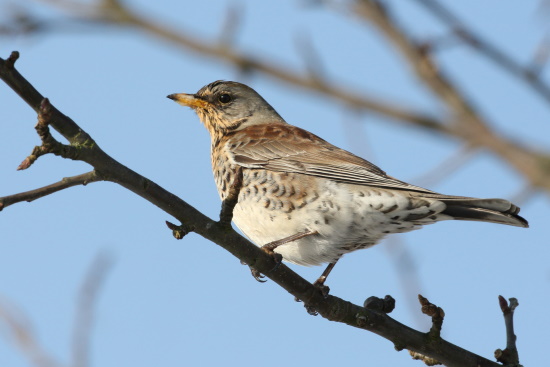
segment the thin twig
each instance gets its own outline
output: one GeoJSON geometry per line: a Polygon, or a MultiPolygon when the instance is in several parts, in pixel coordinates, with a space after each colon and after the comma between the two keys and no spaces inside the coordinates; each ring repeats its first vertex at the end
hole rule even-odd
{"type": "Polygon", "coordinates": [[[511,75],[523,81],[535,91],[540,96],[550,103],[550,87],[541,78],[537,76],[538,72],[534,73],[532,68],[528,66],[523,66],[492,43],[487,41],[477,34],[471,29],[454,13],[437,0],[416,0],[417,3],[421,5],[444,23],[448,25],[461,40],[480,54],[493,62],[511,75]]]}
{"type": "Polygon", "coordinates": [[[468,144],[463,146],[449,158],[445,159],[436,166],[415,179],[411,179],[410,182],[413,182],[417,185],[423,187],[432,187],[446,178],[470,161],[478,152],[478,150],[468,144]]]}
{"type": "Polygon", "coordinates": [[[41,103],[38,113],[38,122],[35,127],[36,130],[42,142],[42,146],[36,146],[30,155],[24,159],[22,163],[18,166],[17,170],[24,170],[28,168],[41,156],[50,153],[66,158],[76,160],[80,152],[80,150],[72,146],[62,144],[55,139],[51,134],[48,127],[52,117],[52,107],[48,99],[44,98],[41,103]]]}
{"type": "Polygon", "coordinates": [[[79,185],[86,185],[93,182],[102,181],[103,177],[94,170],[86,173],[70,177],[65,177],[60,181],[47,186],[32,190],[16,194],[0,197],[0,211],[13,204],[25,201],[30,202],[62,190],[79,185]]]}
{"type": "Polygon", "coordinates": [[[23,315],[21,310],[9,310],[4,301],[4,304],[0,304],[0,320],[3,320],[6,326],[8,336],[12,339],[15,345],[21,350],[21,354],[29,360],[29,364],[38,367],[59,367],[62,365],[46,352],[46,351],[40,344],[36,336],[33,331],[28,318],[23,315]]]}
{"type": "Polygon", "coordinates": [[[516,336],[514,332],[513,316],[515,309],[519,304],[516,298],[510,298],[508,303],[505,298],[499,295],[499,304],[504,316],[506,332],[506,347],[504,350],[498,349],[495,352],[495,358],[500,362],[506,365],[515,366],[519,366],[519,357],[516,345],[516,336]]]}
{"type": "Polygon", "coordinates": [[[428,299],[419,294],[418,297],[420,303],[422,307],[421,306],[422,313],[426,314],[432,318],[432,326],[429,333],[431,337],[436,338],[440,338],[442,326],[444,320],[445,314],[442,308],[430,303],[428,299]]]}
{"type": "Polygon", "coordinates": [[[89,356],[91,332],[94,321],[94,311],[100,289],[104,282],[109,269],[112,265],[112,259],[104,254],[98,254],[92,263],[81,287],[77,303],[72,342],[72,358],[71,367],[85,367],[89,366],[89,356]]]}

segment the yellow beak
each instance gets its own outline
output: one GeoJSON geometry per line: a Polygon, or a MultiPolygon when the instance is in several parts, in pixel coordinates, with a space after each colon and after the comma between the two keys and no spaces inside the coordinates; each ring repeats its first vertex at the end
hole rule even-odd
{"type": "Polygon", "coordinates": [[[174,93],[176,94],[171,94],[166,97],[173,100],[176,102],[181,105],[186,106],[193,108],[206,108],[209,104],[208,102],[202,99],[198,98],[191,94],[179,93],[174,93]]]}

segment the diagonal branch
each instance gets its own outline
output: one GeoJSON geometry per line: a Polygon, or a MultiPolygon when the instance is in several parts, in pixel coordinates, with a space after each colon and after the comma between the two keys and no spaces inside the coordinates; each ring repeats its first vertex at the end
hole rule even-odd
{"type": "Polygon", "coordinates": [[[550,154],[525,147],[511,140],[506,139],[490,129],[488,124],[476,108],[453,83],[431,56],[426,50],[409,37],[405,31],[399,27],[397,23],[391,16],[389,9],[377,0],[354,0],[352,8],[353,12],[376,27],[397,49],[411,66],[417,76],[433,93],[435,97],[440,99],[457,118],[452,127],[453,134],[468,142],[473,147],[482,147],[494,153],[513,167],[534,185],[550,192],[550,154]]]}
{"type": "Polygon", "coordinates": [[[466,26],[465,22],[440,2],[436,0],[414,0],[421,5],[444,23],[448,25],[453,31],[465,44],[474,49],[480,54],[493,62],[511,75],[523,81],[550,104],[550,86],[544,82],[540,76],[530,67],[523,66],[493,44],[487,41],[466,26]]]}
{"type": "Polygon", "coordinates": [[[8,309],[7,305],[0,304],[0,319],[6,325],[8,334],[16,345],[21,351],[24,356],[28,359],[30,365],[38,367],[59,367],[62,365],[45,351],[33,331],[29,321],[22,313],[8,309]]]}
{"type": "MultiPolygon", "coordinates": [[[[326,296],[317,288],[283,264],[277,267],[273,258],[223,223],[213,221],[181,199],[156,184],[119,163],[101,150],[96,143],[88,146],[78,159],[88,162],[103,175],[103,179],[119,184],[142,197],[177,219],[198,234],[222,247],[242,261],[252,266],[287,291],[293,296],[303,301],[306,306],[315,310],[324,318],[375,333],[393,342],[399,350],[404,348],[421,353],[451,366],[465,366],[496,367],[498,364],[468,351],[439,338],[435,340],[426,338],[426,334],[412,329],[391,318],[385,313],[359,306],[331,295],[326,296]]],[[[29,98],[24,91],[35,91],[29,83],[14,70],[10,71],[5,68],[6,61],[0,59],[0,77],[27,101],[29,98]]],[[[82,131],[70,118],[56,118],[56,110],[52,110],[52,119],[51,126],[58,130],[65,130],[82,131]]],[[[30,107],[38,110],[40,101],[30,107]]],[[[69,135],[70,140],[75,138],[69,135]]]]}

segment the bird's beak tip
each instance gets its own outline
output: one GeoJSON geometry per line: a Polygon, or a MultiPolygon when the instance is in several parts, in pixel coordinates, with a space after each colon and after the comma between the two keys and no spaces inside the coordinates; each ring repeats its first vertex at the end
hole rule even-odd
{"type": "Polygon", "coordinates": [[[167,98],[171,99],[181,105],[193,108],[205,108],[208,106],[208,102],[200,98],[198,98],[194,95],[182,93],[175,93],[167,96],[167,98]]]}

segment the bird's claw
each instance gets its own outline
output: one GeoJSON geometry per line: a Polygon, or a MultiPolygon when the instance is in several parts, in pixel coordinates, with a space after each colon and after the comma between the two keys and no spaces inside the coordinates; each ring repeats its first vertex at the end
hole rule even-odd
{"type": "Polygon", "coordinates": [[[264,277],[265,279],[265,275],[261,274],[258,270],[252,267],[250,267],[251,273],[255,280],[261,283],[264,283],[268,280],[263,280],[264,277]]]}
{"type": "Polygon", "coordinates": [[[329,292],[330,292],[330,288],[328,286],[324,285],[324,278],[322,281],[319,277],[313,284],[313,286],[320,290],[322,294],[325,299],[328,298],[329,292]]]}
{"type": "MultiPolygon", "coordinates": [[[[273,269],[270,271],[274,271],[277,270],[282,263],[283,258],[281,254],[276,253],[269,249],[262,247],[261,249],[273,258],[275,265],[273,269]]],[[[255,280],[262,283],[266,282],[267,281],[262,279],[266,276],[262,274],[258,270],[251,266],[250,267],[251,273],[255,280]]]]}
{"type": "Polygon", "coordinates": [[[264,249],[265,252],[272,257],[275,263],[275,265],[273,269],[270,271],[274,271],[278,269],[282,263],[283,257],[282,255],[273,251],[264,249]]]}

